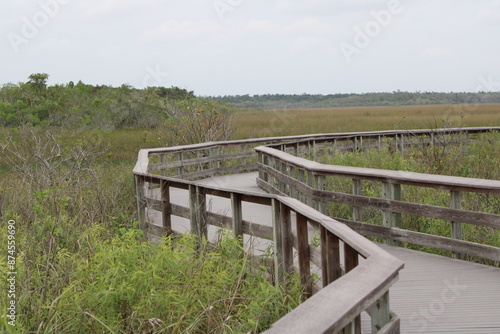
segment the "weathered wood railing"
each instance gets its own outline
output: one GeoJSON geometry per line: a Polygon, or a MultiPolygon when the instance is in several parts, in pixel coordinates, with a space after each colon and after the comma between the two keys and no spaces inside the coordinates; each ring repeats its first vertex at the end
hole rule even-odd
{"type": "MultiPolygon", "coordinates": [[[[456,257],[467,255],[492,260],[498,264],[500,260],[500,248],[462,240],[462,223],[500,229],[500,207],[493,213],[462,210],[461,206],[463,193],[488,194],[492,196],[500,196],[500,181],[415,173],[409,172],[327,165],[318,163],[307,159],[294,156],[285,152],[298,153],[300,147],[318,147],[318,140],[312,139],[294,143],[277,144],[255,148],[259,155],[259,175],[258,184],[269,192],[298,198],[325,213],[328,203],[337,203],[349,205],[352,209],[352,220],[336,218],[364,235],[382,238],[391,244],[408,243],[449,251],[456,257]],[[442,220],[451,222],[451,236],[439,236],[402,229],[401,219],[403,214],[442,220]],[[403,201],[402,190],[403,185],[449,191],[450,207],[446,207],[403,201]],[[352,182],[352,192],[348,193],[333,189],[326,190],[326,181],[328,177],[346,178],[352,182]],[[361,208],[369,208],[382,211],[383,216],[382,226],[362,223],[361,208]],[[383,191],[381,198],[363,195],[362,186],[363,181],[379,182],[383,191]]],[[[454,134],[477,133],[500,129],[469,128],[461,129],[441,129],[441,133],[454,134]]],[[[377,134],[367,133],[355,138],[350,148],[360,145],[364,138],[374,139],[378,146],[380,142],[377,134]]],[[[336,144],[337,137],[320,141],[325,148],[336,144]]],[[[417,133],[426,134],[425,130],[419,130],[407,135],[407,145],[411,145],[411,138],[417,133]]],[[[403,134],[399,134],[399,143],[403,141],[403,134]]],[[[439,133],[435,130],[427,135],[433,135],[439,133]]],[[[401,143],[400,150],[405,146],[401,143]]]]}
{"type": "MultiPolygon", "coordinates": [[[[321,175],[339,169],[339,174],[361,180],[371,176],[372,170],[357,170],[355,175],[339,166],[321,166],[314,162],[292,156],[275,148],[261,146],[257,150],[259,157],[252,147],[267,144],[280,144],[284,150],[291,147],[299,154],[301,150],[314,152],[318,143],[338,142],[350,149],[356,150],[366,137],[375,138],[378,145],[389,145],[382,138],[393,138],[392,145],[402,148],[409,144],[402,138],[410,132],[392,131],[366,133],[326,134],[219,142],[158,149],[141,150],[134,170],[139,220],[150,234],[165,235],[177,232],[172,229],[172,216],[189,219],[191,232],[202,238],[207,236],[207,225],[231,229],[236,236],[246,235],[272,240],[274,247],[275,282],[283,282],[286,272],[293,269],[293,250],[298,251],[298,270],[306,293],[315,292],[311,283],[311,263],[319,268],[323,287],[297,308],[272,326],[268,333],[360,333],[360,315],[364,310],[371,316],[372,333],[399,333],[399,318],[389,310],[389,288],[397,279],[403,263],[343,224],[319,212],[324,210],[323,203],[334,196],[321,189],[321,175]],[[278,191],[282,194],[260,194],[228,188],[224,183],[214,186],[209,186],[195,180],[211,176],[257,170],[260,172],[259,184],[270,190],[278,191]],[[255,203],[271,207],[272,227],[243,220],[244,203],[255,203]],[[231,200],[231,213],[226,216],[207,210],[207,196],[227,198],[231,200]],[[171,193],[177,188],[189,191],[189,207],[172,203],[171,193]],[[310,241],[307,227],[309,223],[320,230],[320,245],[317,249],[310,241]],[[284,172],[293,165],[297,167],[299,179],[295,179],[284,172]],[[305,204],[293,197],[300,192],[312,199],[305,204]],[[160,221],[154,221],[153,212],[161,217],[160,221]]],[[[397,177],[398,171],[389,177],[379,170],[378,178],[386,183],[393,194],[392,184],[412,184],[407,175],[397,177]]],[[[387,199],[377,204],[386,211],[388,220],[396,219],[399,212],[397,200],[387,199]]],[[[366,228],[360,223],[351,222],[351,226],[362,232],[385,236],[386,230],[378,230],[379,226],[366,228]]],[[[391,228],[391,239],[400,240],[409,232],[391,228]]],[[[356,195],[361,200],[355,205],[377,205],[375,199],[364,199],[356,195]]],[[[433,131],[419,130],[417,135],[430,135],[433,131]]],[[[463,185],[456,185],[454,190],[462,191],[463,185]]],[[[441,240],[433,239],[433,244],[441,240]]],[[[429,179],[430,184],[436,180],[429,179]]]]}

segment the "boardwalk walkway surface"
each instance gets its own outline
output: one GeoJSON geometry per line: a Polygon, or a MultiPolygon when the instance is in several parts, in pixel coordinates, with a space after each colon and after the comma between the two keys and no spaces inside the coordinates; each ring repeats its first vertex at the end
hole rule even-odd
{"type": "MultiPolygon", "coordinates": [[[[391,308],[401,319],[401,333],[500,333],[500,269],[468,262],[391,246],[381,245],[387,251],[404,262],[406,267],[400,272],[399,280],[391,289],[390,298],[391,308]]],[[[255,184],[256,172],[211,178],[207,179],[203,182],[228,188],[259,192],[264,192],[255,184]]],[[[243,219],[258,223],[271,225],[269,207],[246,203],[246,205],[253,206],[243,211],[248,213],[243,219]]],[[[211,198],[209,206],[209,210],[213,212],[230,212],[230,202],[219,198],[211,198]]],[[[176,190],[172,194],[172,203],[186,205],[188,198],[187,191],[176,190]]],[[[181,230],[182,222],[178,219],[173,221],[174,230],[181,230]]],[[[363,320],[363,327],[369,326],[367,322],[363,320]]],[[[187,230],[189,225],[184,224],[183,230],[187,230]]]]}

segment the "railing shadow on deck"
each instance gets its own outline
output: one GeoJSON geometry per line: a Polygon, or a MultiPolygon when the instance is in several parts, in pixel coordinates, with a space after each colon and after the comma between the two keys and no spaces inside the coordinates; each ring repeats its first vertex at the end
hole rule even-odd
{"type": "MultiPolygon", "coordinates": [[[[157,149],[141,150],[134,170],[139,220],[149,233],[160,235],[175,233],[172,229],[172,215],[189,219],[191,232],[202,238],[207,236],[207,225],[230,228],[236,236],[246,235],[272,240],[275,249],[274,267],[276,284],[283,283],[287,272],[294,270],[294,251],[298,252],[298,269],[304,289],[307,293],[315,293],[297,308],[274,324],[267,333],[361,333],[360,315],[364,310],[371,316],[371,333],[399,333],[399,318],[389,310],[389,288],[396,282],[404,264],[355,231],[396,241],[409,241],[432,246],[440,245],[457,253],[473,254],[499,261],[498,248],[435,236],[428,237],[397,228],[398,214],[408,211],[426,213],[431,209],[439,213],[431,215],[442,219],[446,214],[453,218],[454,224],[459,224],[466,219],[476,219],[484,225],[498,227],[498,215],[482,213],[465,213],[457,207],[448,209],[409,205],[398,202],[398,184],[414,184],[417,177],[418,185],[442,187],[453,192],[473,190],[497,194],[500,190],[500,185],[491,186],[491,181],[465,181],[461,178],[434,178],[427,176],[422,181],[422,174],[323,165],[285,153],[290,148],[297,154],[301,151],[315,151],[317,147],[329,143],[344,145],[343,149],[354,150],[371,141],[373,145],[392,145],[402,150],[416,136],[431,136],[445,130],[417,130],[413,131],[388,131],[297,136],[208,143],[157,149]],[[331,173],[351,178],[359,185],[359,180],[374,179],[383,182],[388,195],[383,199],[365,198],[358,193],[341,195],[323,190],[323,177],[331,173]],[[323,214],[326,201],[339,199],[356,208],[367,205],[383,210],[385,226],[363,224],[361,220],[340,222],[323,214]],[[197,181],[201,178],[259,170],[258,184],[271,194],[261,194],[229,188],[223,184],[210,186],[197,181]],[[243,203],[255,203],[271,207],[272,227],[243,220],[243,203]],[[231,199],[231,215],[227,216],[209,212],[207,205],[207,195],[231,199]],[[189,208],[171,204],[170,192],[175,188],[188,190],[189,194],[189,208]],[[323,289],[314,291],[311,281],[311,263],[320,268],[323,289]],[[320,230],[320,245],[317,249],[309,242],[308,223],[320,230]],[[155,225],[148,216],[153,211],[161,212],[162,226],[155,225]],[[149,190],[156,187],[161,197],[156,199],[149,190]]],[[[446,129],[446,132],[475,133],[500,129],[473,128],[446,129]]]]}

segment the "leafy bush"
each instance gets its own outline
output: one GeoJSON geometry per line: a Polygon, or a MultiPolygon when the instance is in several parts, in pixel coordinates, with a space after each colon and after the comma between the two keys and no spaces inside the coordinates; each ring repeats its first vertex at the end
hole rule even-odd
{"type": "MultiPolygon", "coordinates": [[[[301,291],[298,278],[294,277],[292,289],[285,293],[283,289],[268,282],[264,276],[250,269],[250,260],[242,254],[242,247],[234,237],[223,236],[217,246],[205,245],[200,253],[193,236],[167,238],[156,244],[142,241],[142,231],[134,229],[122,229],[120,234],[112,236],[106,228],[96,224],[78,236],[72,236],[73,242],[64,242],[72,222],[67,219],[53,220],[49,217],[34,223],[30,230],[26,225],[18,230],[18,244],[22,245],[22,251],[18,257],[18,278],[20,291],[17,328],[19,333],[242,333],[262,331],[300,303],[301,291]],[[65,248],[70,244],[78,249],[65,248]],[[51,230],[50,237],[43,237],[51,230]]],[[[0,294],[0,311],[5,315],[7,305],[6,290],[2,287],[0,294]]],[[[6,241],[6,229],[1,230],[0,242],[6,241]]],[[[2,267],[7,266],[3,257],[0,261],[2,267]]],[[[1,324],[3,331],[11,328],[1,324]]],[[[5,277],[0,277],[5,285],[5,277]]]]}

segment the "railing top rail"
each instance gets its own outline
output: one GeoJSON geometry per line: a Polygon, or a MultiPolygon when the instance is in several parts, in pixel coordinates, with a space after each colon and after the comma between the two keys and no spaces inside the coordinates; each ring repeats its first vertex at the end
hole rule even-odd
{"type": "Polygon", "coordinates": [[[258,152],[269,155],[289,163],[297,167],[305,169],[317,174],[322,174],[326,175],[331,174],[340,175],[355,178],[384,181],[389,182],[448,189],[449,188],[491,193],[500,193],[500,181],[496,180],[492,180],[451,176],[428,174],[403,171],[387,170],[368,168],[321,164],[304,158],[297,157],[287,153],[270,147],[261,146],[254,149],[258,152]]]}
{"type": "Polygon", "coordinates": [[[327,133],[290,136],[270,137],[236,140],[200,143],[199,144],[185,145],[161,148],[143,149],[140,150],[137,163],[133,172],[144,173],[147,171],[147,157],[150,155],[171,153],[203,149],[218,146],[243,145],[270,142],[285,142],[315,140],[342,139],[361,136],[364,137],[381,136],[398,135],[416,135],[442,133],[448,133],[461,131],[465,131],[472,133],[490,131],[500,131],[500,127],[465,127],[461,128],[435,129],[399,130],[370,131],[366,132],[327,133]]]}

